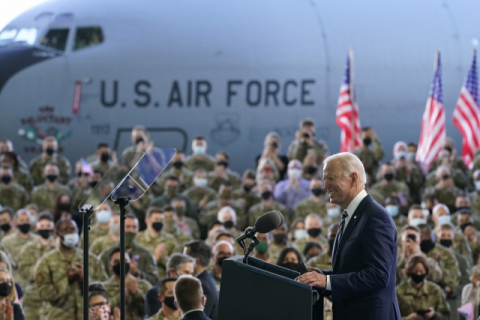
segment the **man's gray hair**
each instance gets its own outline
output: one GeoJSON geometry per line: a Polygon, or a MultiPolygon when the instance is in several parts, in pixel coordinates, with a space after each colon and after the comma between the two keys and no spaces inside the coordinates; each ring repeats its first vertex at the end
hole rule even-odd
{"type": "Polygon", "coordinates": [[[167,273],[172,267],[176,272],[180,267],[181,267],[183,263],[187,262],[191,262],[195,267],[195,259],[187,255],[178,253],[174,253],[176,254],[171,255],[168,260],[166,266],[167,273]]]}
{"type": "Polygon", "coordinates": [[[357,173],[361,181],[366,185],[366,177],[365,170],[363,164],[357,156],[351,153],[347,152],[342,152],[344,153],[339,153],[332,155],[328,157],[324,160],[324,169],[328,162],[333,161],[337,161],[340,165],[341,170],[342,170],[344,175],[347,176],[354,172],[357,173]]]}

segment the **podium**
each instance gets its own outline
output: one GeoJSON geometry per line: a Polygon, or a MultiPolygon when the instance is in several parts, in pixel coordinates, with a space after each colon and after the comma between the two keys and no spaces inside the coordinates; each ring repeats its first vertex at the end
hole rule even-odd
{"type": "Polygon", "coordinates": [[[243,256],[235,256],[224,261],[222,265],[222,275],[219,304],[218,320],[264,320],[268,319],[283,320],[323,320],[323,310],[324,300],[322,295],[309,286],[293,280],[300,275],[298,272],[274,265],[252,257],[248,257],[248,264],[243,264],[243,256]]]}

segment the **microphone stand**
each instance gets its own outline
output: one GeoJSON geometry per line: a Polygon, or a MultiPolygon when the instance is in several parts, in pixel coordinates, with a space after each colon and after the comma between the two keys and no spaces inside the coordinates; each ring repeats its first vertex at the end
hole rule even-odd
{"type": "Polygon", "coordinates": [[[126,302],[125,295],[125,224],[126,206],[128,205],[130,198],[128,197],[119,197],[113,202],[119,205],[120,209],[120,319],[125,320],[125,306],[126,302]]]}
{"type": "Polygon", "coordinates": [[[252,239],[252,243],[249,246],[247,250],[246,248],[246,251],[244,246],[244,251],[245,255],[243,261],[244,264],[248,264],[248,257],[251,252],[252,252],[256,245],[257,245],[260,243],[259,239],[255,236],[254,236],[250,239],[252,239]]]}
{"type": "Polygon", "coordinates": [[[80,210],[80,212],[83,216],[83,319],[88,320],[89,316],[89,262],[89,233],[91,220],[90,218],[93,213],[93,206],[86,203],[80,210]]]}

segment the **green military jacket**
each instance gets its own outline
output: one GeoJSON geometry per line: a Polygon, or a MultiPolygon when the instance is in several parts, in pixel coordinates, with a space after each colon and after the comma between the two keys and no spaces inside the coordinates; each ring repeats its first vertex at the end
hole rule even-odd
{"type": "MultiPolygon", "coordinates": [[[[410,175],[407,174],[407,168],[405,167],[396,170],[396,180],[405,183],[408,187],[410,191],[412,199],[414,203],[420,203],[420,191],[424,185],[425,177],[423,173],[419,167],[415,164],[409,164],[411,168],[410,171],[410,175]]],[[[394,165],[393,161],[391,165],[394,165]]]]}
{"type": "Polygon", "coordinates": [[[312,213],[316,213],[320,215],[322,218],[326,216],[327,215],[326,210],[325,204],[328,200],[322,197],[320,202],[318,202],[314,201],[312,197],[308,198],[300,201],[295,208],[295,214],[293,218],[293,219],[300,218],[306,218],[306,216],[312,213]]]}
{"type": "Polygon", "coordinates": [[[286,248],[294,248],[298,250],[297,246],[293,243],[291,241],[287,240],[285,247],[281,247],[276,244],[273,241],[269,243],[269,255],[268,262],[273,263],[271,264],[276,264],[282,250],[286,248]]]}
{"type": "Polygon", "coordinates": [[[235,190],[241,186],[240,177],[238,173],[234,172],[229,169],[227,169],[227,179],[222,178],[215,175],[215,171],[213,171],[209,172],[207,177],[208,181],[208,186],[213,189],[217,191],[218,191],[221,184],[225,182],[230,182],[235,190]]]}
{"type": "Polygon", "coordinates": [[[31,202],[35,204],[39,207],[39,212],[46,210],[53,210],[55,203],[56,199],[60,193],[65,193],[70,194],[69,189],[65,186],[61,185],[57,183],[53,189],[48,188],[46,184],[39,185],[33,189],[31,202]]]}
{"type": "Polygon", "coordinates": [[[456,187],[454,187],[455,191],[455,195],[450,188],[444,188],[440,189],[435,186],[433,187],[426,188],[423,194],[423,200],[425,200],[430,196],[434,196],[439,202],[440,203],[444,204],[449,208],[450,212],[454,212],[455,210],[455,205],[456,195],[461,194],[462,194],[462,190],[456,187]]]}
{"type": "Polygon", "coordinates": [[[434,248],[427,253],[427,257],[437,260],[440,267],[442,271],[442,277],[438,284],[443,288],[447,286],[454,287],[458,285],[460,274],[457,261],[454,255],[450,251],[439,244],[436,243],[434,248]]]}
{"type": "Polygon", "coordinates": [[[183,195],[191,199],[194,204],[198,212],[204,208],[200,208],[200,203],[204,197],[207,197],[207,201],[205,204],[216,199],[217,195],[215,190],[209,187],[201,188],[194,186],[192,186],[183,192],[183,195]]]}
{"type": "Polygon", "coordinates": [[[301,254],[303,254],[303,251],[305,247],[308,242],[314,242],[319,243],[322,249],[322,252],[326,252],[328,249],[328,245],[329,247],[328,241],[325,236],[321,235],[319,236],[319,240],[312,240],[307,234],[307,236],[301,239],[295,241],[294,243],[298,249],[301,254]]]}
{"type": "Polygon", "coordinates": [[[149,320],[178,320],[182,319],[182,317],[181,313],[176,317],[171,318],[167,318],[163,312],[163,311],[161,308],[158,313],[149,318],[146,319],[149,320]]]}
{"type": "Polygon", "coordinates": [[[407,223],[407,218],[404,216],[400,214],[396,215],[398,216],[392,217],[392,218],[395,224],[398,236],[400,234],[402,229],[407,223]]]}
{"type": "MultiPolygon", "coordinates": [[[[454,160],[453,163],[452,168],[455,168],[460,170],[466,174],[469,172],[467,171],[469,171],[462,158],[457,156],[454,160]]],[[[441,164],[442,159],[436,158],[432,163],[429,168],[429,172],[431,172],[436,171],[436,170],[441,164]]],[[[473,168],[470,172],[474,172],[473,168]]]]}
{"type": "MultiPolygon", "coordinates": [[[[460,189],[463,189],[467,187],[469,183],[467,174],[460,170],[452,167],[450,171],[451,177],[455,186],[460,189]]],[[[428,173],[426,178],[426,182],[424,186],[426,188],[435,186],[437,182],[436,179],[436,174],[435,172],[431,172],[429,173],[428,173]]]]}
{"type": "Polygon", "coordinates": [[[389,197],[390,195],[399,193],[403,193],[409,202],[410,202],[410,192],[408,187],[405,183],[398,181],[394,180],[390,183],[387,184],[385,180],[382,179],[371,187],[370,190],[374,192],[378,192],[380,194],[385,198],[389,197]]]}
{"type": "Polygon", "coordinates": [[[372,148],[367,148],[363,145],[355,149],[353,152],[362,162],[364,165],[365,170],[369,176],[372,183],[376,181],[376,176],[379,166],[380,161],[384,158],[385,154],[382,147],[381,142],[377,139],[372,139],[372,148]]]}
{"type": "Polygon", "coordinates": [[[112,246],[117,242],[113,240],[112,240],[108,234],[106,235],[98,238],[90,243],[90,252],[98,256],[106,249],[112,246]]]}
{"type": "MultiPolygon", "coordinates": [[[[106,236],[108,235],[109,229],[102,229],[100,228],[98,223],[96,223],[96,224],[90,227],[89,236],[89,244],[91,245],[97,239],[101,237],[106,236]]],[[[84,230],[82,230],[81,237],[80,241],[78,245],[81,248],[83,248],[83,243],[84,233],[83,235],[84,230]]]]}
{"type": "Polygon", "coordinates": [[[21,185],[14,182],[7,187],[0,183],[0,204],[4,207],[10,207],[16,211],[20,209],[25,207],[29,202],[29,195],[25,188],[21,185]]]}
{"type": "Polygon", "coordinates": [[[194,239],[199,239],[201,235],[199,226],[196,220],[192,219],[188,217],[179,217],[177,216],[178,221],[177,222],[178,225],[181,229],[186,231],[186,232],[191,234],[194,239]]]}
{"type": "Polygon", "coordinates": [[[31,178],[27,170],[28,169],[18,168],[18,169],[14,171],[14,177],[13,182],[14,182],[22,186],[30,193],[33,189],[33,183],[31,178]]]}
{"type": "Polygon", "coordinates": [[[306,262],[306,266],[308,267],[312,267],[317,268],[321,270],[331,270],[332,268],[332,258],[331,253],[327,252],[325,252],[315,257],[313,257],[306,262]]]}
{"type": "Polygon", "coordinates": [[[184,200],[186,204],[186,210],[185,214],[189,217],[195,219],[197,218],[197,211],[194,204],[191,199],[185,196],[180,193],[176,193],[173,197],[169,197],[165,194],[162,195],[155,198],[151,201],[150,206],[153,206],[161,208],[165,206],[170,204],[171,200],[174,198],[180,198],[184,200]]]}
{"type": "Polygon", "coordinates": [[[169,176],[175,176],[179,178],[183,175],[183,182],[180,184],[179,191],[183,192],[191,186],[193,185],[193,177],[194,173],[190,170],[184,167],[181,170],[181,174],[175,172],[175,168],[170,168],[168,171],[164,172],[157,178],[153,184],[150,189],[152,190],[154,196],[159,196],[163,194],[164,190],[164,186],[166,181],[169,176]]]}
{"type": "Polygon", "coordinates": [[[472,213],[478,217],[480,217],[480,191],[475,191],[471,193],[470,192],[471,209],[472,213]]]}
{"type": "Polygon", "coordinates": [[[182,251],[184,244],[192,240],[194,240],[192,236],[186,232],[181,229],[179,227],[174,219],[165,219],[165,223],[164,232],[173,236],[175,239],[178,245],[178,247],[177,251],[182,251]]]}
{"type": "Polygon", "coordinates": [[[71,166],[69,160],[66,158],[58,155],[48,158],[42,154],[31,160],[29,165],[30,169],[30,173],[34,181],[35,185],[40,185],[45,182],[44,173],[45,166],[50,162],[55,162],[59,165],[60,174],[57,182],[67,185],[71,171],[71,166]]]}
{"type": "Polygon", "coordinates": [[[200,156],[192,154],[192,155],[187,158],[185,162],[185,167],[193,172],[200,168],[204,168],[207,172],[212,171],[215,169],[215,159],[211,156],[207,154],[200,156]]]}
{"type": "Polygon", "coordinates": [[[287,154],[289,161],[294,159],[298,159],[299,161],[303,162],[306,156],[309,149],[314,149],[316,156],[316,162],[320,164],[323,162],[324,158],[328,155],[329,151],[327,144],[322,140],[317,140],[313,139],[313,145],[309,145],[305,142],[299,142],[296,140],[292,141],[288,148],[287,154]]]}
{"type": "Polygon", "coordinates": [[[246,213],[253,206],[261,202],[261,199],[259,195],[251,190],[247,193],[243,187],[240,187],[234,191],[232,195],[233,199],[243,203],[245,207],[246,213]]]}

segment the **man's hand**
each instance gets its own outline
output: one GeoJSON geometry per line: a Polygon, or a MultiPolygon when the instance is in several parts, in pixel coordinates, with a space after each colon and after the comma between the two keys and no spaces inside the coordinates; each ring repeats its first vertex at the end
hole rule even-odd
{"type": "Polygon", "coordinates": [[[78,278],[78,279],[81,283],[83,280],[83,265],[78,262],[75,263],[75,264],[77,268],[76,270],[78,278]]]}
{"type": "Polygon", "coordinates": [[[166,243],[162,242],[155,248],[153,254],[157,262],[158,261],[162,259],[163,259],[165,252],[165,244],[166,243]]]}
{"type": "Polygon", "coordinates": [[[478,235],[474,227],[472,226],[467,226],[464,231],[464,233],[468,240],[476,244],[478,243],[478,235]]]}
{"type": "Polygon", "coordinates": [[[120,320],[120,312],[119,308],[114,308],[114,310],[113,315],[110,316],[110,320],[120,320]]]}
{"type": "Polygon", "coordinates": [[[69,264],[67,267],[67,277],[70,284],[75,282],[79,280],[78,274],[76,269],[71,267],[69,264]]]}
{"type": "Polygon", "coordinates": [[[296,279],[297,281],[311,286],[314,287],[326,288],[327,281],[327,277],[316,272],[309,272],[300,276],[296,279]]]}
{"type": "Polygon", "coordinates": [[[128,293],[128,295],[133,295],[137,292],[138,288],[138,282],[140,278],[140,276],[133,278],[129,276],[125,278],[127,279],[126,280],[125,287],[126,285],[126,290],[128,293]]]}
{"type": "Polygon", "coordinates": [[[427,320],[432,318],[435,314],[435,311],[433,307],[430,307],[427,309],[431,310],[429,312],[425,314],[425,319],[427,319],[427,320]]]}
{"type": "Polygon", "coordinates": [[[130,262],[130,269],[129,273],[135,276],[137,276],[138,270],[138,266],[136,261],[132,259],[130,262]]]}
{"type": "Polygon", "coordinates": [[[423,320],[423,317],[422,317],[418,315],[416,314],[418,313],[412,313],[406,317],[405,320],[423,320]]]}

